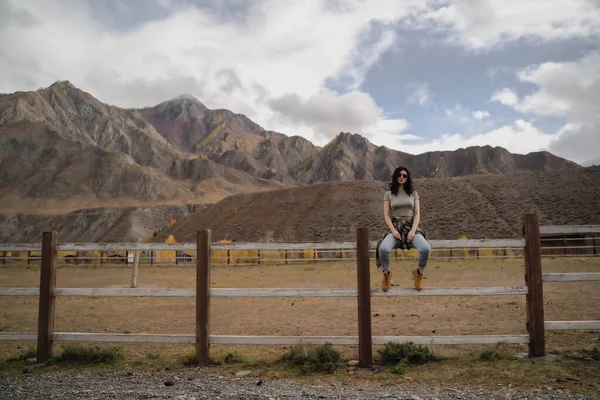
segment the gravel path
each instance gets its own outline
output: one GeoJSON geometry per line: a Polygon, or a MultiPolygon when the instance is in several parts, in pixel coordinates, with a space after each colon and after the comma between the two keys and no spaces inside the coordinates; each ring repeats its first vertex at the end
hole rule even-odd
{"type": "Polygon", "coordinates": [[[344,386],[340,384],[303,385],[290,380],[261,381],[257,378],[247,377],[243,378],[201,375],[190,371],[184,372],[159,372],[151,373],[129,372],[81,374],[74,375],[58,374],[38,376],[29,375],[14,377],[0,377],[0,399],[6,400],[19,399],[110,399],[177,399],[181,400],[220,399],[345,399],[371,399],[448,400],[452,399],[473,400],[551,399],[577,399],[584,400],[599,399],[595,397],[570,395],[559,390],[523,392],[507,387],[500,387],[495,391],[470,388],[436,389],[420,387],[414,384],[401,387],[376,385],[344,386]]]}

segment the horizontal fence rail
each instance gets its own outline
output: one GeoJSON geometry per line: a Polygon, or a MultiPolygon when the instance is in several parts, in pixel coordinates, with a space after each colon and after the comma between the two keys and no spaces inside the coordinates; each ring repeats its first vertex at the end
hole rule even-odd
{"type": "MultiPolygon", "coordinates": [[[[333,345],[359,345],[359,336],[248,336],[226,335],[211,335],[209,338],[210,344],[229,345],[323,345],[329,343],[333,345]]],[[[383,345],[387,343],[403,343],[412,342],[416,344],[447,345],[470,344],[494,344],[498,343],[515,344],[529,344],[529,335],[461,335],[459,336],[372,336],[373,345],[383,345]]],[[[149,343],[196,344],[196,335],[157,334],[117,334],[95,333],[56,332],[52,336],[53,341],[100,342],[135,343],[149,343]]],[[[0,340],[29,341],[37,340],[37,333],[12,333],[0,332],[0,340]]]]}
{"type": "MultiPolygon", "coordinates": [[[[214,288],[210,290],[210,297],[357,297],[358,291],[354,289],[271,288],[214,288]]],[[[393,288],[386,293],[377,288],[372,288],[370,292],[372,296],[382,297],[407,296],[474,296],[497,295],[527,295],[527,286],[512,286],[508,287],[475,287],[425,288],[421,291],[416,291],[412,289],[393,288]]],[[[196,297],[196,288],[184,289],[116,288],[57,288],[53,291],[56,296],[112,297],[196,297]]],[[[12,288],[4,289],[0,288],[0,295],[13,296],[39,296],[39,288],[12,288]]]]}
{"type": "Polygon", "coordinates": [[[587,281],[600,281],[600,273],[546,273],[541,275],[544,282],[564,282],[587,281]]]}
{"type": "MultiPolygon", "coordinates": [[[[262,243],[246,242],[219,243],[215,242],[211,244],[211,250],[300,250],[309,249],[335,251],[340,250],[357,250],[357,242],[303,242],[299,243],[293,242],[268,242],[262,243]]],[[[57,251],[153,251],[174,251],[179,250],[196,251],[196,243],[87,243],[83,244],[73,243],[57,244],[57,251]]],[[[459,249],[478,248],[482,249],[507,248],[515,248],[522,249],[526,243],[521,239],[469,239],[467,240],[429,240],[432,249],[459,249]]],[[[41,246],[37,244],[0,244],[0,251],[41,251],[41,246]]],[[[369,249],[375,250],[377,241],[369,241],[369,249]]]]}
{"type": "Polygon", "coordinates": [[[600,321],[587,320],[585,321],[545,321],[545,329],[548,330],[600,330],[600,321]]]}

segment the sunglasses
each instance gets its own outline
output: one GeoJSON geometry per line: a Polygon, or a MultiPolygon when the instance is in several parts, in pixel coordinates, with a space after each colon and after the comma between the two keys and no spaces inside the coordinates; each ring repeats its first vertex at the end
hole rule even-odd
{"type": "Polygon", "coordinates": [[[402,173],[398,175],[400,176],[398,177],[407,178],[408,176],[408,175],[404,173],[402,173]]]}

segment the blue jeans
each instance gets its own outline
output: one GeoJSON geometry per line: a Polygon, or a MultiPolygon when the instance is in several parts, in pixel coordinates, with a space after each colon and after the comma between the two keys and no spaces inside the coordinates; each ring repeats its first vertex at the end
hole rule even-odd
{"type": "MultiPolygon", "coordinates": [[[[420,234],[416,234],[411,242],[410,242],[413,247],[417,249],[419,253],[418,258],[418,265],[421,267],[426,267],[429,260],[431,247],[424,237],[420,234]]],[[[390,263],[390,258],[389,253],[395,247],[397,240],[390,232],[381,243],[379,249],[379,254],[381,262],[381,268],[385,270],[389,269],[390,263]]]]}

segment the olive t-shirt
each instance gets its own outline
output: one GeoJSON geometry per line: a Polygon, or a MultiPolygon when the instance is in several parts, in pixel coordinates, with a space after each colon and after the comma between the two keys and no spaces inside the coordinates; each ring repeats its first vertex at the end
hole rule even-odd
{"type": "Polygon", "coordinates": [[[403,189],[399,189],[398,195],[394,195],[389,191],[385,192],[384,197],[384,201],[389,201],[390,203],[391,217],[402,216],[414,216],[413,212],[414,204],[414,200],[419,200],[419,196],[416,190],[413,190],[413,194],[409,196],[403,189]]]}

